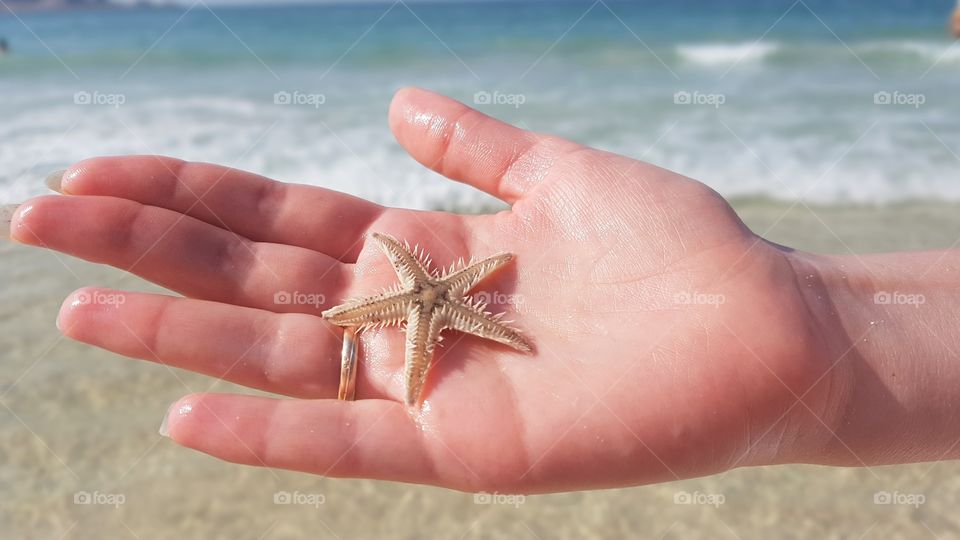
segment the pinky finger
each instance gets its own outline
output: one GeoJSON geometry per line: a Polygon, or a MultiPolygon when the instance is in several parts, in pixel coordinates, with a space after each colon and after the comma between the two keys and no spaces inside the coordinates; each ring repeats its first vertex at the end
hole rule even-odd
{"type": "Polygon", "coordinates": [[[294,470],[335,477],[360,477],[416,483],[436,483],[428,453],[424,452],[422,434],[400,403],[383,400],[365,400],[354,402],[327,400],[286,400],[231,394],[206,393],[189,395],[171,405],[160,431],[179,444],[233,463],[294,470]]]}

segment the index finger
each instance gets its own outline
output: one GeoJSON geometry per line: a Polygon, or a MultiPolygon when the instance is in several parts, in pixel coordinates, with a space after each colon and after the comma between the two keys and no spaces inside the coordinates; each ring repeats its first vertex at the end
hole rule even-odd
{"type": "Polygon", "coordinates": [[[160,156],[119,156],[93,158],[79,162],[65,171],[52,174],[49,181],[54,189],[68,195],[94,195],[118,197],[183,213],[255,241],[292,245],[315,250],[345,262],[353,262],[359,253],[364,233],[385,209],[377,204],[339,192],[312,186],[279,182],[248,172],[207,163],[191,162],[160,156]]]}

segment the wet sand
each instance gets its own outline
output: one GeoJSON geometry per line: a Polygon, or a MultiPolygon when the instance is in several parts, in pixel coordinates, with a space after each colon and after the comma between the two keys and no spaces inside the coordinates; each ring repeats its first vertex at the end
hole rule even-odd
{"type": "MultiPolygon", "coordinates": [[[[235,391],[232,385],[150,363],[129,360],[60,338],[53,321],[62,298],[80,285],[91,284],[138,290],[158,290],[134,277],[51,253],[8,244],[0,245],[0,439],[0,536],[12,538],[349,538],[372,537],[417,538],[810,538],[960,538],[960,461],[857,469],[787,466],[738,470],[707,478],[639,488],[530,497],[517,504],[476,504],[473,495],[426,487],[357,480],[343,480],[232,465],[177,446],[155,432],[167,405],[188,391],[235,391]],[[890,492],[894,498],[922,494],[923,504],[874,504],[876,492],[890,492]],[[277,492],[296,493],[301,501],[323,501],[318,506],[273,503],[277,492]],[[721,494],[722,505],[675,504],[686,495],[702,500],[721,494]],[[84,492],[103,503],[123,501],[118,507],[102,504],[75,504],[75,495],[84,492]]],[[[960,205],[916,202],[884,207],[795,207],[782,217],[791,204],[746,199],[735,204],[747,224],[773,241],[801,249],[832,253],[884,251],[949,247],[960,238],[960,205]]]]}

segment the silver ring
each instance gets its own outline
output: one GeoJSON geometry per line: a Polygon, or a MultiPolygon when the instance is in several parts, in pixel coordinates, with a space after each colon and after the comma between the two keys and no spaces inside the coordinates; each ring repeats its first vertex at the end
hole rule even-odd
{"type": "Polygon", "coordinates": [[[340,382],[338,396],[338,400],[354,400],[356,382],[358,350],[357,329],[353,327],[345,327],[343,334],[343,342],[341,356],[341,361],[340,382]]]}

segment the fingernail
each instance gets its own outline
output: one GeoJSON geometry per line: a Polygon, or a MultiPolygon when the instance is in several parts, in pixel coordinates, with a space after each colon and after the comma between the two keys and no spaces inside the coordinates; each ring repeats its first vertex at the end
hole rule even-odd
{"type": "Polygon", "coordinates": [[[0,222],[2,222],[2,230],[0,230],[0,238],[7,240],[11,239],[11,233],[10,228],[13,216],[20,205],[18,204],[9,204],[0,206],[0,222]]]}
{"type": "Polygon", "coordinates": [[[188,403],[180,404],[179,401],[172,404],[171,405],[164,416],[158,432],[161,436],[170,437],[169,430],[169,420],[172,415],[175,414],[179,416],[184,416],[188,414],[192,411],[192,405],[188,403]]]}
{"type": "Polygon", "coordinates": [[[164,416],[161,424],[158,431],[159,434],[164,437],[169,437],[168,419],[170,412],[168,409],[164,416]]]}
{"type": "Polygon", "coordinates": [[[45,178],[45,184],[52,190],[59,193],[63,193],[62,190],[62,181],[64,176],[67,170],[58,170],[51,173],[45,178]]]}
{"type": "Polygon", "coordinates": [[[169,418],[176,404],[174,403],[169,406],[165,413],[161,424],[158,431],[159,434],[164,437],[169,437],[169,428],[168,424],[169,422],[169,418]]]}

